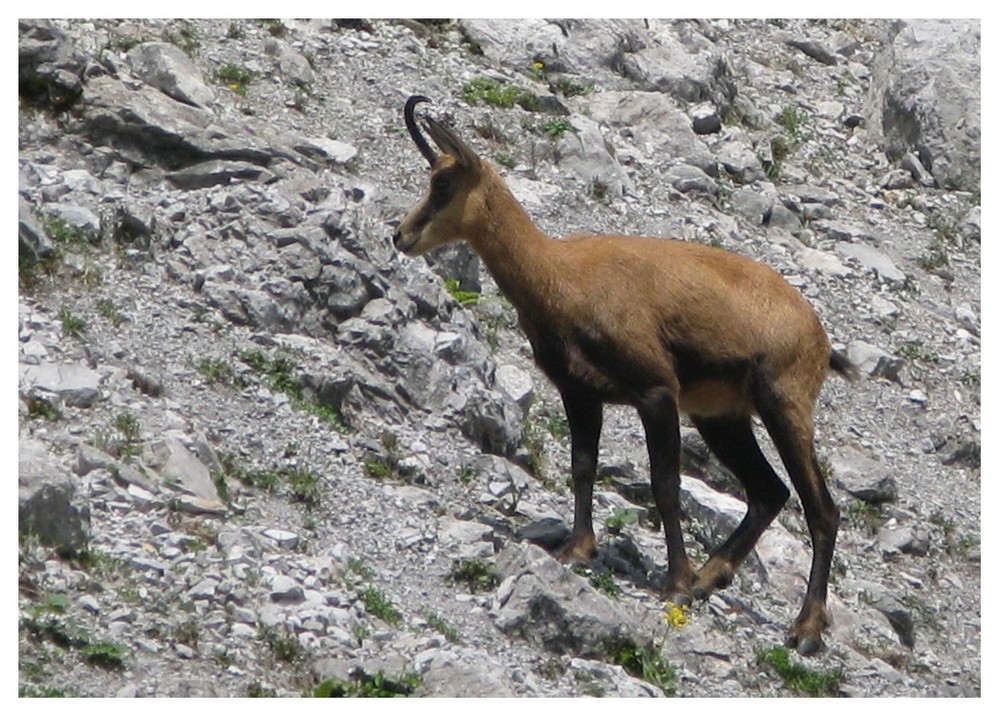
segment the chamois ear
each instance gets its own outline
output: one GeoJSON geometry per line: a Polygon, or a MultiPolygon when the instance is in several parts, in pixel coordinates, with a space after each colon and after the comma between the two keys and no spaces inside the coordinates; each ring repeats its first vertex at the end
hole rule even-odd
{"type": "Polygon", "coordinates": [[[470,169],[479,169],[481,161],[475,152],[452,132],[434,119],[427,116],[425,120],[428,134],[443,152],[452,156],[463,166],[470,169]]]}

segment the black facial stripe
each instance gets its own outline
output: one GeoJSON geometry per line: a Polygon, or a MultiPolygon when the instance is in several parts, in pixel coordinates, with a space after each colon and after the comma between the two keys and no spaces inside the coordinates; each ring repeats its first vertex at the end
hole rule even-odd
{"type": "Polygon", "coordinates": [[[457,185],[454,173],[450,172],[442,172],[434,177],[431,184],[431,190],[428,205],[436,211],[441,209],[449,203],[454,196],[457,185]]]}

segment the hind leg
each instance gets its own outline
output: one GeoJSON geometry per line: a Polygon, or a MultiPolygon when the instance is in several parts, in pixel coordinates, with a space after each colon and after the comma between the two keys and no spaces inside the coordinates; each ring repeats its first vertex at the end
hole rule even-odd
{"type": "Polygon", "coordinates": [[[813,554],[807,591],[803,605],[790,630],[786,644],[804,655],[814,654],[822,647],[822,632],[830,623],[826,605],[829,576],[840,518],[840,513],[829,492],[819,466],[814,449],[812,406],[790,400],[777,391],[763,390],[757,403],[759,413],[782,459],[789,477],[801,500],[812,542],[813,554]]]}
{"type": "Polygon", "coordinates": [[[747,512],[742,521],[732,534],[711,556],[699,572],[693,590],[694,597],[706,599],[714,590],[727,586],[732,580],[736,570],[753,548],[760,536],[777,514],[789,496],[789,492],[761,452],[753,432],[750,417],[746,415],[707,418],[695,416],[690,417],[711,450],[742,484],[746,490],[747,512]]]}

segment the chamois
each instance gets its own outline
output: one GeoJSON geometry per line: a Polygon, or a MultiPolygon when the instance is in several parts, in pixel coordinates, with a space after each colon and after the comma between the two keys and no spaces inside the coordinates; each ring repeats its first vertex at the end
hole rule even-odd
{"type": "Polygon", "coordinates": [[[821,385],[830,369],[850,379],[855,369],[843,355],[834,351],[816,313],[796,289],[766,265],[721,249],[672,240],[606,235],[576,235],[557,240],[539,231],[496,171],[450,130],[428,116],[423,127],[442,153],[432,150],[414,119],[414,106],[430,99],[413,95],[405,104],[404,121],[413,140],[431,168],[430,189],[402,220],[392,240],[397,249],[412,257],[459,239],[470,243],[514,307],[539,365],[560,391],[571,433],[571,471],[574,488],[574,527],[561,559],[589,561],[598,551],[592,524],[592,499],[604,402],[635,406],[645,431],[653,492],[666,537],[668,564],[666,595],[683,605],[730,584],[736,570],[790,495],[762,453],[752,430],[751,415],[758,414],[777,449],[803,505],[813,545],[811,571],[803,605],[789,632],[787,644],[806,656],[819,650],[829,619],[826,607],[828,579],[840,514],[826,486],[814,450],[813,412],[821,385]],[[745,487],[748,510],[738,527],[697,572],[688,559],[681,531],[679,497],[679,412],[687,413],[712,451],[745,487]]]}

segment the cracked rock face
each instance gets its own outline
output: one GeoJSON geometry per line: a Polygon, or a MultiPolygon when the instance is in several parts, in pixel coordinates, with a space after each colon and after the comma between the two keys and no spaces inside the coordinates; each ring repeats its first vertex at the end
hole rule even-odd
{"type": "MultiPolygon", "coordinates": [[[[843,676],[830,694],[857,696],[971,696],[981,694],[981,268],[979,23],[965,21],[805,20],[19,20],[18,250],[19,692],[22,696],[222,697],[389,693],[428,696],[798,696],[758,655],[782,643],[805,590],[811,543],[799,502],[793,496],[727,587],[679,614],[662,603],[667,561],[640,421],[630,408],[605,408],[594,500],[598,555],[573,569],[555,559],[572,530],[571,439],[559,395],[536,367],[514,310],[468,245],[456,244],[415,259],[397,253],[390,239],[404,214],[427,190],[427,167],[402,124],[402,103],[418,92],[434,100],[422,108],[450,126],[499,171],[538,227],[554,237],[593,232],[675,238],[722,247],[773,266],[814,305],[836,348],[859,365],[860,381],[825,383],[816,410],[817,457],[841,514],[823,653],[802,665],[843,676]],[[518,101],[475,94],[484,79],[518,101]]],[[[710,453],[692,424],[681,426],[685,548],[700,565],[745,515],[744,490],[710,453]]],[[[782,477],[781,461],[759,425],[761,449],[782,477]]]]}

